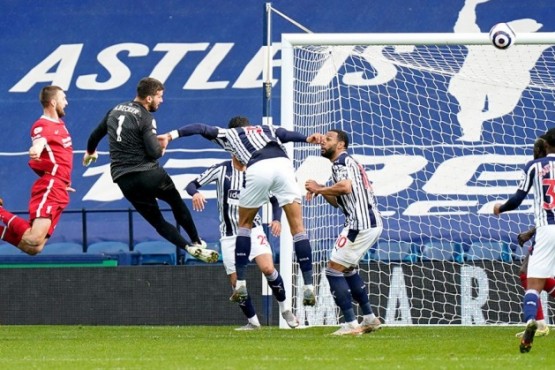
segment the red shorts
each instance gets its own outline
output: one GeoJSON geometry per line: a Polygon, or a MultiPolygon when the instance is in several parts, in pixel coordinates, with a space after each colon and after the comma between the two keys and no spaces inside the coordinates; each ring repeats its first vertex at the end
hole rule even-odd
{"type": "Polygon", "coordinates": [[[67,190],[68,185],[64,182],[58,179],[48,176],[43,176],[34,183],[31,192],[31,198],[29,202],[29,208],[30,220],[31,224],[36,218],[49,218],[51,221],[51,225],[48,232],[48,236],[52,235],[63,211],[69,203],[69,196],[67,190]]]}

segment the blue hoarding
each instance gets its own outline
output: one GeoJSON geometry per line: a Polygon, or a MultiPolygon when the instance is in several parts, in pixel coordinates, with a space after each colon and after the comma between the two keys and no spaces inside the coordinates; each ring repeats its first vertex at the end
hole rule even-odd
{"type": "MultiPolygon", "coordinates": [[[[57,84],[67,90],[68,102],[66,122],[72,135],[75,154],[71,208],[100,210],[128,207],[109,175],[106,140],[100,146],[101,156],[94,166],[85,169],[80,163],[88,135],[109,108],[120,102],[134,98],[136,82],[147,74],[162,80],[166,87],[164,104],[156,114],[159,131],[164,132],[194,121],[224,125],[231,116],[243,115],[258,123],[262,115],[262,19],[264,2],[251,0],[241,2],[241,6],[221,1],[163,1],[154,3],[145,1],[63,1],[43,2],[5,1],[0,19],[1,49],[0,97],[2,101],[3,123],[0,138],[0,192],[8,209],[25,210],[34,174],[27,166],[27,151],[30,145],[28,128],[42,114],[37,97],[40,88],[47,84],[57,84]]],[[[314,32],[468,32],[487,31],[494,23],[524,18],[534,19],[543,31],[555,31],[555,11],[550,1],[450,1],[302,1],[274,1],[274,7],[314,32]]],[[[184,191],[185,185],[208,166],[229,157],[205,140],[186,139],[175,143],[161,162],[172,176],[190,206],[190,200],[184,191]]],[[[531,138],[546,127],[546,120],[553,117],[542,117],[527,132],[516,126],[503,131],[515,149],[484,149],[479,155],[530,155],[531,138]]],[[[438,169],[427,164],[427,172],[409,174],[414,182],[391,205],[387,194],[379,195],[385,210],[409,208],[409,204],[399,204],[399,199],[423,199],[421,194],[438,169]]],[[[107,229],[111,239],[126,239],[126,223],[116,216],[90,217],[89,241],[106,239],[107,229]]],[[[214,190],[208,188],[209,206],[203,213],[194,213],[202,235],[209,240],[218,240],[214,190]]],[[[416,149],[406,153],[430,162],[442,163],[476,153],[472,150],[454,147],[433,153],[416,149]]],[[[402,141],[418,140],[411,145],[422,147],[441,142],[450,144],[460,132],[448,132],[458,128],[450,128],[436,136],[413,132],[402,141]]],[[[63,218],[55,237],[63,239],[79,239],[79,217],[67,215],[63,218]]],[[[408,214],[398,219],[399,225],[390,225],[391,230],[404,230],[402,237],[425,234],[408,214]]],[[[296,26],[274,14],[272,36],[273,43],[280,42],[281,34],[300,31],[296,26]]],[[[280,54],[278,48],[275,55],[273,106],[278,108],[280,100],[280,54]]],[[[449,222],[449,227],[467,234],[466,222],[477,224],[473,217],[484,217],[468,212],[463,217],[449,222]]],[[[157,238],[150,227],[137,220],[136,239],[157,238]]],[[[460,195],[481,204],[488,202],[484,195],[460,195]]],[[[495,219],[483,232],[497,232],[499,222],[495,219]]],[[[460,103],[453,99],[441,102],[456,111],[460,103]]],[[[371,145],[380,146],[391,142],[392,137],[385,137],[371,145]]],[[[449,81],[440,81],[439,90],[449,90],[449,81]]],[[[526,110],[526,104],[516,104],[515,112],[526,110]]],[[[274,108],[274,121],[280,123],[279,110],[274,108]]],[[[388,102],[392,110],[400,101],[392,100],[388,102]]],[[[497,138],[484,136],[483,141],[491,142],[497,138]]],[[[438,223],[444,225],[443,216],[436,216],[438,223]]],[[[506,187],[516,186],[516,181],[509,181],[506,187]]],[[[499,196],[505,197],[511,192],[506,191],[499,196]]],[[[385,156],[392,153],[370,153],[385,156]]],[[[493,166],[484,161],[483,167],[493,166]]],[[[386,84],[377,89],[388,89],[386,84]]]]}

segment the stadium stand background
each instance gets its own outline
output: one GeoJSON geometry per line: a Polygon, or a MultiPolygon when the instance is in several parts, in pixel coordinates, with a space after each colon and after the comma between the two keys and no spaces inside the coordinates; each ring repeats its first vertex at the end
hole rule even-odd
{"type": "MultiPolygon", "coordinates": [[[[84,243],[82,210],[86,210],[86,243],[117,242],[132,246],[161,238],[139,217],[126,212],[129,206],[110,179],[106,139],[98,149],[104,153],[93,167],[85,168],[80,164],[88,135],[113,104],[133,98],[137,81],[148,74],[161,79],[166,85],[164,104],[156,115],[159,132],[165,132],[187,123],[200,122],[223,125],[234,115],[244,115],[259,123],[262,115],[261,65],[263,1],[243,0],[240,7],[217,0],[167,1],[122,0],[117,2],[102,0],[39,2],[27,0],[7,0],[0,15],[1,50],[0,97],[3,105],[0,141],[0,194],[9,210],[25,211],[34,174],[27,166],[30,126],[42,113],[37,98],[40,88],[47,84],[58,84],[67,91],[68,99],[66,122],[73,139],[75,163],[70,211],[63,216],[51,242],[84,243]],[[129,218],[133,220],[132,241],[129,236],[129,218]]],[[[189,308],[200,288],[210,287],[206,298],[218,302],[227,300],[228,289],[222,266],[184,268],[155,266],[132,272],[127,269],[0,269],[0,292],[9,299],[0,304],[0,323],[79,323],[86,324],[139,323],[211,323],[211,318],[189,308]],[[24,283],[39,280],[50,281],[34,290],[24,283]],[[125,314],[138,307],[145,308],[134,317],[125,314]],[[146,302],[161,302],[157,307],[149,306],[146,302]],[[29,301],[36,303],[30,313],[29,301]],[[148,280],[150,289],[142,289],[148,280]],[[60,304],[63,310],[51,309],[60,304]],[[184,306],[172,307],[177,301],[184,306]]],[[[315,32],[451,32],[465,1],[378,0],[374,1],[285,0],[273,2],[276,8],[315,32]]],[[[228,159],[228,155],[203,140],[183,139],[175,143],[161,161],[181,190],[193,178],[211,164],[228,159]]],[[[514,1],[493,0],[477,7],[477,23],[484,32],[496,23],[529,16],[543,24],[542,31],[555,31],[555,9],[550,0],[514,1]]],[[[216,200],[211,198],[204,213],[193,213],[202,237],[212,244],[218,240],[216,200]]],[[[273,121],[279,124],[280,54],[276,52],[275,58],[273,101],[273,121]]],[[[273,43],[279,43],[281,33],[300,32],[295,26],[273,15],[273,43]]],[[[241,317],[239,311],[226,305],[215,305],[222,323],[237,323],[241,317]]],[[[258,282],[261,278],[253,273],[251,278],[258,282]]],[[[190,198],[182,191],[189,206],[190,198]]]]}

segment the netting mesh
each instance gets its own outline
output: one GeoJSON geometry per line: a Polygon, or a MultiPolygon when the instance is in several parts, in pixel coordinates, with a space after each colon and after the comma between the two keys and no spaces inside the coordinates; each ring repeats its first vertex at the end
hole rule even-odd
{"type": "MultiPolygon", "coordinates": [[[[293,68],[293,129],[306,134],[337,128],[348,132],[351,142],[349,150],[365,168],[374,188],[384,220],[384,231],[378,244],[372,247],[360,264],[361,274],[368,280],[372,306],[388,324],[475,324],[520,322],[521,289],[518,277],[519,266],[526,251],[516,244],[516,235],[533,225],[530,196],[517,211],[497,217],[492,215],[493,204],[506,199],[515,191],[524,164],[532,158],[532,146],[536,137],[550,128],[555,117],[555,76],[554,48],[547,45],[518,45],[502,52],[489,45],[447,45],[391,46],[387,45],[317,46],[294,46],[292,66],[285,59],[282,68],[293,68]]],[[[297,265],[293,267],[294,307],[308,325],[337,324],[341,319],[332,298],[323,272],[329,253],[343,223],[343,216],[319,197],[311,202],[303,202],[304,221],[312,242],[318,301],[316,308],[303,307],[297,287],[302,284],[297,265]]],[[[301,183],[308,178],[328,179],[329,162],[319,161],[303,167],[307,159],[321,158],[318,146],[295,145],[292,155],[301,183]]]]}

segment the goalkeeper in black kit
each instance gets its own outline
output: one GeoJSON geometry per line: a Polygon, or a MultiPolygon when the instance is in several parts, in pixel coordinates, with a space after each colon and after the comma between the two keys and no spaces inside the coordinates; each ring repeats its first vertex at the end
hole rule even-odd
{"type": "Polygon", "coordinates": [[[172,243],[185,250],[196,258],[209,263],[216,263],[220,255],[215,251],[206,249],[206,243],[201,240],[189,210],[168,173],[160,166],[158,159],[165,153],[158,140],[156,121],[152,115],[159,107],[163,101],[164,85],[159,81],[151,77],[141,79],[137,87],[137,94],[134,100],[121,103],[110,110],[90,135],[82,164],[87,166],[98,158],[96,148],[102,138],[108,134],[111,163],[110,168],[113,181],[118,185],[126,199],[130,202],[146,221],[153,226],[160,235],[172,243]],[[177,223],[184,229],[191,239],[192,243],[186,240],[175,226],[165,220],[158,205],[158,198],[169,204],[177,223]]]}

